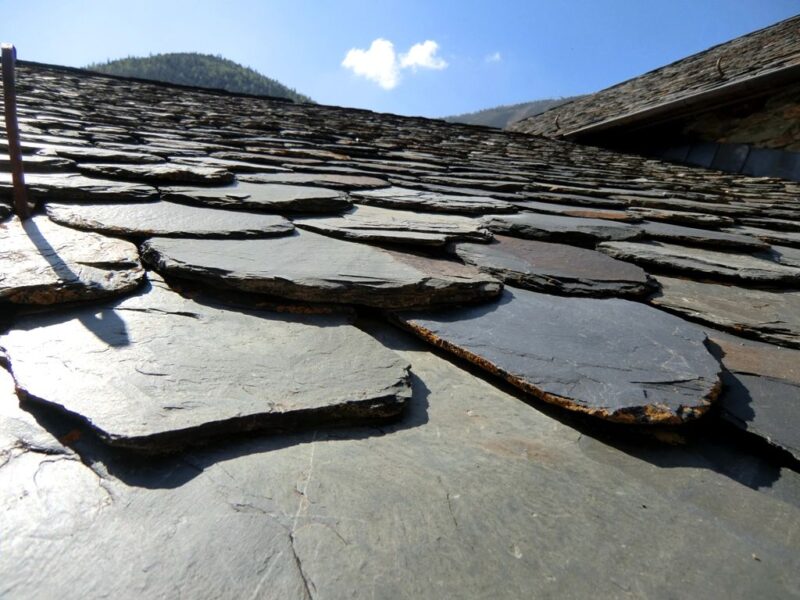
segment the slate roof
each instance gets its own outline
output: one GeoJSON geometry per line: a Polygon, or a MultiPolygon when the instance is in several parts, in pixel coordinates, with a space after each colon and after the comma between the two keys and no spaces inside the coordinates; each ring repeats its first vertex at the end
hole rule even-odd
{"type": "Polygon", "coordinates": [[[800,395],[800,183],[709,172],[528,135],[344,108],[301,104],[115,78],[30,62],[18,65],[19,110],[29,190],[38,203],[36,216],[22,224],[10,214],[10,177],[0,179],[0,243],[2,316],[0,386],[1,588],[5,597],[153,596],[315,598],[790,596],[800,595],[800,439],[797,435],[800,395]]]}
{"type": "Polygon", "coordinates": [[[520,121],[509,128],[516,131],[571,139],[579,135],[619,126],[646,122],[692,110],[697,106],[720,103],[733,97],[739,100],[759,89],[770,89],[781,83],[798,80],[800,76],[800,15],[711,48],[603,90],[520,121]]]}

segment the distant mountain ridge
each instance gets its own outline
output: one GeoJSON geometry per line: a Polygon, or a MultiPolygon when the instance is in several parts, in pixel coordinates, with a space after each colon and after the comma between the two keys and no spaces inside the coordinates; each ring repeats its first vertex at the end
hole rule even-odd
{"type": "Polygon", "coordinates": [[[146,57],[130,57],[99,63],[90,64],[86,68],[90,70],[113,75],[140,78],[170,83],[225,90],[230,92],[272,96],[290,99],[296,102],[314,102],[307,96],[303,95],[275,80],[265,76],[250,68],[221,57],[191,52],[159,54],[146,57]]]}
{"type": "Polygon", "coordinates": [[[503,105],[474,112],[447,117],[443,119],[449,122],[479,125],[504,129],[515,122],[540,113],[565,103],[581,98],[582,95],[555,99],[545,99],[509,105],[503,105]]]}

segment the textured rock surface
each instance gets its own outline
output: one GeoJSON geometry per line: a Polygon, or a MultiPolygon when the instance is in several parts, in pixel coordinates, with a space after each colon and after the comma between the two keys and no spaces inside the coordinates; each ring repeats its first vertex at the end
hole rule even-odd
{"type": "Polygon", "coordinates": [[[710,214],[701,212],[696,212],[639,207],[630,207],[627,212],[635,217],[652,221],[656,221],[672,223],[680,225],[697,226],[701,227],[706,226],[729,226],[735,224],[732,218],[721,215],[710,214]]]}
{"type": "Polygon", "coordinates": [[[414,393],[403,421],[376,430],[361,427],[243,440],[165,460],[134,461],[98,450],[86,435],[76,446],[93,458],[93,471],[76,461],[54,461],[52,456],[13,462],[0,469],[0,548],[5,556],[24,556],[24,561],[0,560],[4,594],[27,597],[32,588],[45,597],[124,597],[132,588],[148,598],[182,593],[197,598],[261,595],[278,598],[371,597],[382,598],[447,596],[472,598],[662,596],[676,589],[690,597],[787,597],[798,591],[791,574],[799,569],[796,539],[800,530],[799,475],[707,439],[683,445],[641,445],[617,435],[613,443],[563,424],[430,352],[401,332],[378,328],[369,330],[413,364],[414,393]],[[666,564],[675,569],[653,569],[653,564],[666,564]]]}
{"type": "Polygon", "coordinates": [[[448,242],[461,240],[488,241],[492,238],[492,234],[482,227],[479,220],[465,216],[392,210],[370,206],[357,206],[340,217],[326,217],[295,219],[295,224],[301,228],[348,239],[392,243],[428,245],[442,245],[448,242]]]}
{"type": "Polygon", "coordinates": [[[535,240],[591,245],[604,240],[626,240],[640,237],[640,231],[634,226],[613,221],[604,220],[529,213],[520,213],[515,215],[486,217],[485,224],[491,231],[535,240]]]}
{"type": "Polygon", "coordinates": [[[274,184],[263,184],[242,182],[232,186],[217,188],[187,187],[166,187],[161,190],[163,199],[179,202],[205,206],[271,212],[338,212],[350,206],[350,202],[341,192],[324,188],[274,184]]]}
{"type": "Polygon", "coordinates": [[[637,217],[623,210],[617,210],[606,208],[595,208],[583,206],[574,206],[567,204],[558,204],[528,200],[526,201],[513,201],[514,205],[527,211],[538,213],[607,220],[628,222],[637,221],[637,217]]]}
{"type": "Polygon", "coordinates": [[[599,250],[615,258],[633,262],[646,267],[679,272],[683,274],[755,284],[800,285],[800,269],[750,255],[729,253],[697,248],[692,248],[657,242],[605,242],[597,246],[599,250]]]}
{"type": "Polygon", "coordinates": [[[212,237],[264,237],[288,233],[295,229],[290,221],[277,215],[257,214],[198,207],[165,201],[148,203],[98,204],[90,205],[47,203],[46,210],[51,219],[61,224],[80,229],[97,231],[121,236],[212,237]]]}
{"type": "Polygon", "coordinates": [[[390,308],[481,300],[497,295],[502,287],[498,281],[480,273],[476,269],[452,262],[385,250],[361,244],[334,239],[310,232],[298,232],[294,235],[266,240],[186,240],[155,238],[143,244],[143,258],[164,274],[200,280],[216,285],[304,301],[347,303],[390,308]]]}
{"type": "Polygon", "coordinates": [[[9,356],[16,385],[29,400],[46,403],[86,419],[107,443],[147,451],[159,451],[197,442],[214,435],[268,428],[315,426],[328,421],[383,420],[398,415],[410,394],[406,362],[340,317],[309,316],[293,317],[278,314],[237,312],[185,300],[157,281],[141,294],[117,303],[78,309],[65,314],[22,318],[0,341],[9,356]]]}
{"type": "MultiPolygon", "coordinates": [[[[148,185],[90,178],[75,174],[40,174],[28,175],[25,179],[32,199],[84,202],[119,202],[128,200],[137,201],[155,200],[159,197],[156,189],[148,185]]],[[[10,199],[12,192],[12,186],[10,174],[0,173],[0,196],[10,199]]]]}
{"type": "Polygon", "coordinates": [[[560,244],[502,236],[497,236],[494,244],[481,244],[462,243],[455,245],[454,251],[464,262],[471,264],[511,285],[543,292],[569,295],[610,296],[635,296],[645,294],[653,287],[644,270],[634,265],[616,260],[596,251],[560,244]]]}
{"type": "Polygon", "coordinates": [[[770,244],[774,244],[800,248],[800,232],[796,231],[769,230],[761,228],[740,226],[740,227],[729,228],[725,231],[736,234],[748,235],[762,240],[770,244]]]}
{"type": "Polygon", "coordinates": [[[87,175],[107,178],[140,181],[156,185],[167,184],[187,184],[196,183],[208,185],[223,185],[233,183],[234,179],[233,173],[225,169],[208,167],[183,165],[172,163],[159,163],[138,165],[126,164],[82,164],[79,168],[81,172],[87,175]]]}
{"type": "Polygon", "coordinates": [[[800,292],[796,291],[779,293],[763,290],[745,289],[722,285],[696,282],[659,276],[657,280],[662,289],[650,299],[654,305],[727,330],[779,345],[800,348],[800,292]]]}
{"type": "Polygon", "coordinates": [[[128,242],[60,226],[43,216],[36,216],[22,223],[16,218],[0,223],[0,262],[2,269],[0,276],[0,300],[16,303],[33,304],[51,304],[70,301],[91,299],[123,293],[134,289],[140,282],[144,274],[135,245],[128,242]]]}
{"type": "Polygon", "coordinates": [[[354,201],[358,203],[396,209],[463,214],[485,214],[491,212],[515,212],[517,208],[505,201],[483,196],[473,196],[449,194],[436,192],[395,187],[371,191],[359,191],[352,194],[354,201]]]}
{"type": "Polygon", "coordinates": [[[566,298],[507,288],[496,304],[434,312],[402,312],[395,315],[401,323],[424,339],[476,364],[542,400],[579,412],[614,421],[630,423],[677,423],[696,418],[706,412],[719,391],[719,364],[704,346],[706,336],[699,328],[640,304],[623,300],[566,298]],[[624,322],[628,324],[623,330],[617,325],[624,322]]]}

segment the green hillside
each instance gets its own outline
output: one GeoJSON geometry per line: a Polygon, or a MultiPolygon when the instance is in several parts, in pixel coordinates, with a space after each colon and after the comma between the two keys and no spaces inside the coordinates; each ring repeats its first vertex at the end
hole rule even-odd
{"type": "Polygon", "coordinates": [[[445,121],[477,125],[481,125],[503,129],[515,122],[534,115],[541,113],[554,107],[578,99],[580,96],[555,99],[546,99],[510,105],[505,105],[449,117],[445,117],[445,121]]]}
{"type": "Polygon", "coordinates": [[[196,53],[170,53],[154,55],[147,57],[132,57],[87,65],[87,69],[113,75],[132,77],[193,86],[227,90],[231,92],[273,96],[287,98],[297,102],[313,102],[310,98],[301,94],[273,79],[267,77],[250,68],[220,57],[196,53]]]}

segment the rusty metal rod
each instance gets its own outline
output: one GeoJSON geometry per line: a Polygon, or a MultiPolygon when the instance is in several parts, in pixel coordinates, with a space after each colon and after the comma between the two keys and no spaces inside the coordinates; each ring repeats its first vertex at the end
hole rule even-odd
{"type": "Polygon", "coordinates": [[[14,208],[17,215],[21,220],[30,217],[31,212],[28,204],[24,176],[20,138],[17,116],[15,81],[15,70],[16,50],[13,45],[4,43],[2,47],[2,75],[4,94],[4,110],[8,149],[12,172],[14,208]]]}

